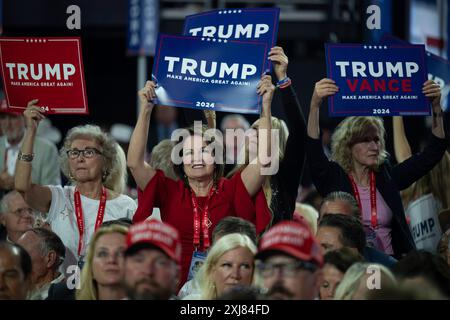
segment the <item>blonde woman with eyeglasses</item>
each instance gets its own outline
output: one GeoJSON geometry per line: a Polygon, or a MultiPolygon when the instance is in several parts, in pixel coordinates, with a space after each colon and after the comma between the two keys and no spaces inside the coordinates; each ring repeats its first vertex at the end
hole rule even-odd
{"type": "Polygon", "coordinates": [[[82,267],[90,240],[95,230],[105,221],[127,218],[131,220],[137,207],[135,201],[122,193],[124,189],[126,180],[126,162],[124,152],[117,142],[94,125],[84,125],[73,128],[67,133],[60,154],[61,167],[64,174],[71,181],[71,185],[65,186],[45,186],[33,184],[31,180],[32,161],[34,156],[32,152],[37,129],[40,121],[45,118],[42,109],[36,105],[39,100],[31,100],[24,114],[28,130],[27,131],[20,151],[16,168],[15,184],[16,190],[23,194],[27,203],[34,209],[47,214],[47,220],[50,224],[53,231],[60,237],[67,248],[71,257],[67,263],[77,262],[82,267]]]}

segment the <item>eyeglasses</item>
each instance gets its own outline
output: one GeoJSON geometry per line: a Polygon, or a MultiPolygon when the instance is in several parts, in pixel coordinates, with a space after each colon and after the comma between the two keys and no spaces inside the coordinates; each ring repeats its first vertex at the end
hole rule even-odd
{"type": "Polygon", "coordinates": [[[279,263],[275,264],[271,263],[260,263],[257,267],[262,277],[266,278],[271,277],[275,274],[275,270],[279,270],[282,275],[288,277],[294,277],[297,273],[297,271],[302,270],[306,270],[311,272],[315,272],[318,268],[316,264],[309,262],[302,261],[298,261],[293,263],[279,263]]]}
{"type": "Polygon", "coordinates": [[[34,210],[32,208],[28,208],[24,207],[26,208],[20,208],[14,211],[10,211],[15,215],[23,215],[27,214],[32,215],[34,214],[34,210]]]}
{"type": "Polygon", "coordinates": [[[380,137],[378,136],[362,136],[364,137],[354,138],[354,141],[352,141],[351,145],[354,145],[360,143],[369,143],[373,142],[376,144],[380,144],[381,142],[380,137]]]}
{"type": "Polygon", "coordinates": [[[75,149],[71,149],[67,151],[67,156],[71,159],[73,160],[76,159],[82,154],[84,158],[91,158],[95,156],[93,155],[99,154],[97,155],[102,155],[102,152],[95,148],[87,148],[83,150],[75,149]]]}

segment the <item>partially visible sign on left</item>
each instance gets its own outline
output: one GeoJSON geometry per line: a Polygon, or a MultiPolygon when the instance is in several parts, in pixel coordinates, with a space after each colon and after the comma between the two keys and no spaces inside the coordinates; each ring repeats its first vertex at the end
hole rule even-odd
{"type": "Polygon", "coordinates": [[[79,38],[71,37],[20,38],[4,37],[0,39],[0,61],[5,93],[9,111],[22,112],[26,107],[29,100],[39,99],[38,105],[47,113],[54,114],[88,114],[88,108],[82,58],[81,42],[79,38]]]}

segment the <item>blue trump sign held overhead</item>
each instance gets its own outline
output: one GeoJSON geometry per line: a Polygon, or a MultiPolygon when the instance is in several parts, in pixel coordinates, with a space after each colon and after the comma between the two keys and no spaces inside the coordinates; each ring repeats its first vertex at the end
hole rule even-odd
{"type": "Polygon", "coordinates": [[[204,109],[239,113],[260,114],[261,99],[256,92],[256,87],[268,63],[267,55],[268,49],[266,43],[245,42],[233,40],[180,36],[159,34],[153,67],[152,78],[157,84],[157,104],[195,109],[204,109]]]}
{"type": "Polygon", "coordinates": [[[410,115],[430,115],[431,110],[430,103],[422,92],[423,83],[427,80],[427,70],[425,60],[425,50],[423,45],[370,45],[348,44],[326,44],[327,70],[328,77],[334,80],[339,88],[339,92],[329,98],[329,112],[331,116],[364,116],[377,115],[381,116],[410,115]]]}
{"type": "MultiPolygon", "coordinates": [[[[444,111],[449,111],[448,104],[448,96],[450,89],[450,61],[444,59],[426,50],[426,60],[428,72],[428,79],[436,82],[440,86],[442,94],[441,103],[442,101],[442,107],[444,111]]],[[[389,34],[384,34],[380,42],[382,44],[410,44],[405,41],[395,37],[389,34]]]]}
{"type": "Polygon", "coordinates": [[[280,8],[251,8],[249,9],[230,9],[214,10],[198,14],[188,16],[185,18],[184,35],[198,37],[248,41],[257,41],[266,43],[269,49],[276,45],[280,8]]]}

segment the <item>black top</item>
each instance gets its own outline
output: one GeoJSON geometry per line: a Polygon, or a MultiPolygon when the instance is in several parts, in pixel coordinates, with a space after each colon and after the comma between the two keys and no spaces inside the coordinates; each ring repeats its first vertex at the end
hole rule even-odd
{"type": "MultiPolygon", "coordinates": [[[[395,166],[391,166],[388,160],[381,165],[376,175],[376,187],[393,213],[392,222],[392,244],[395,257],[399,258],[404,254],[415,248],[413,239],[406,221],[403,205],[400,195],[400,191],[405,189],[430,171],[441,159],[446,149],[448,143],[446,139],[441,139],[431,134],[423,151],[410,157],[410,158],[395,166]]],[[[323,197],[334,191],[342,191],[353,194],[352,186],[347,174],[340,165],[333,161],[329,161],[324,154],[320,139],[313,139],[307,136],[307,156],[313,182],[319,192],[323,197]]]]}
{"type": "Polygon", "coordinates": [[[279,91],[282,98],[282,103],[286,116],[289,133],[284,154],[284,159],[280,161],[279,170],[275,175],[271,177],[272,197],[270,208],[273,214],[273,218],[272,225],[283,220],[290,220],[292,219],[299,186],[305,162],[306,136],[307,138],[305,119],[299,101],[292,85],[279,91]]]}
{"type": "Polygon", "coordinates": [[[0,224],[0,241],[6,241],[7,234],[6,227],[2,224],[0,224]]]}
{"type": "Polygon", "coordinates": [[[50,288],[49,286],[48,296],[46,300],[76,300],[75,295],[75,289],[69,289],[67,283],[67,279],[64,279],[64,280],[58,283],[51,284],[50,288]]]}

